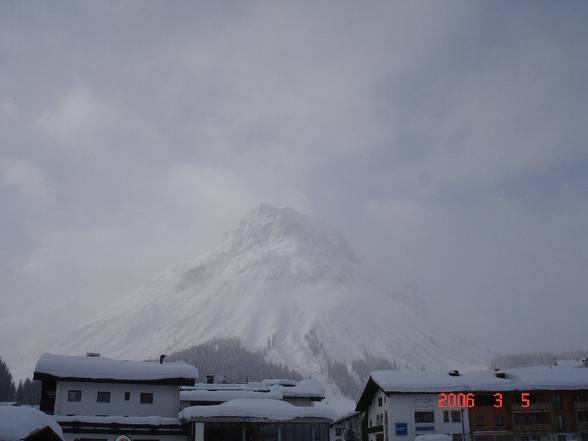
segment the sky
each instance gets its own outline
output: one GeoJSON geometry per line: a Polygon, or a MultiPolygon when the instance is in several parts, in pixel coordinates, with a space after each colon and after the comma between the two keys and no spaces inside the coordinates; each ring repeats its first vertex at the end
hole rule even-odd
{"type": "Polygon", "coordinates": [[[404,286],[424,297],[451,328],[494,352],[518,352],[587,349],[588,264],[588,3],[581,1],[366,1],[316,1],[186,2],[178,1],[0,2],[0,333],[19,342],[56,326],[72,327],[169,267],[210,250],[234,222],[261,203],[292,207],[337,227],[378,281],[392,287],[404,286]],[[55,310],[68,312],[59,325],[49,322],[55,310]]]}

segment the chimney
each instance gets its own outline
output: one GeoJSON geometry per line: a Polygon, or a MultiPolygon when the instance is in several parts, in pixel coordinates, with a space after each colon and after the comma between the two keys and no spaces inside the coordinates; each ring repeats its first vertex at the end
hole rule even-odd
{"type": "Polygon", "coordinates": [[[161,354],[159,360],[160,364],[163,364],[164,360],[166,357],[166,355],[165,354],[161,354]]]}
{"type": "Polygon", "coordinates": [[[100,353],[96,352],[87,352],[86,355],[88,357],[100,357],[100,353]]]}
{"type": "Polygon", "coordinates": [[[460,376],[460,374],[459,370],[452,370],[447,373],[451,376],[455,376],[454,377],[460,376]]]}

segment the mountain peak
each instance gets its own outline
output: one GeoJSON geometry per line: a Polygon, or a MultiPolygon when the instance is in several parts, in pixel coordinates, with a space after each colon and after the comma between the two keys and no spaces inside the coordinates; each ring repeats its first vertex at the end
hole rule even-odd
{"type": "Polygon", "coordinates": [[[293,254],[322,259],[326,258],[338,261],[344,260],[357,263],[358,259],[347,242],[336,230],[319,220],[300,213],[289,207],[280,208],[266,204],[262,204],[250,212],[237,223],[225,236],[224,249],[230,248],[232,252],[242,252],[255,249],[273,250],[279,254],[293,254]]]}

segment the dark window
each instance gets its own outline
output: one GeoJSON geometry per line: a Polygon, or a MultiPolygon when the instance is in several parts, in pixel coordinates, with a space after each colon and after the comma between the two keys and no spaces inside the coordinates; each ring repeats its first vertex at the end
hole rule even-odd
{"type": "Polygon", "coordinates": [[[451,411],[451,418],[452,422],[461,422],[461,411],[451,411]]]}
{"type": "Polygon", "coordinates": [[[460,433],[456,433],[452,434],[452,441],[462,441],[462,434],[460,433]]]}
{"type": "Polygon", "coordinates": [[[141,393],[140,396],[140,403],[145,404],[152,404],[153,402],[153,393],[141,393]]]}
{"type": "Polygon", "coordinates": [[[378,397],[378,407],[381,407],[382,405],[382,401],[383,403],[382,397],[378,397]]]}
{"type": "Polygon", "coordinates": [[[498,415],[496,416],[495,425],[500,427],[504,425],[504,417],[502,415],[498,415]]]}
{"type": "Polygon", "coordinates": [[[445,423],[449,423],[450,419],[449,421],[449,413],[448,411],[444,411],[443,414],[443,422],[445,423]]]}
{"type": "Polygon", "coordinates": [[[342,436],[342,429],[341,427],[337,427],[335,430],[336,436],[342,436]]]}
{"type": "Polygon", "coordinates": [[[553,406],[555,410],[561,410],[562,408],[562,404],[561,395],[559,394],[553,394],[552,396],[552,400],[553,406]]]}
{"type": "Polygon", "coordinates": [[[566,435],[560,434],[558,435],[557,436],[558,441],[566,441],[566,435]]]}
{"type": "Polygon", "coordinates": [[[130,392],[125,392],[124,399],[126,401],[130,401],[130,392]]]}
{"type": "Polygon", "coordinates": [[[108,391],[98,391],[97,394],[97,402],[105,403],[109,403],[110,401],[110,392],[108,391]]]}
{"type": "Polygon", "coordinates": [[[564,429],[564,419],[563,415],[556,415],[556,429],[559,430],[563,431],[564,429]]]}
{"type": "Polygon", "coordinates": [[[79,390],[69,390],[68,393],[68,401],[71,402],[80,402],[81,400],[82,392],[79,390]]]}
{"type": "Polygon", "coordinates": [[[416,412],[415,413],[415,423],[433,423],[434,421],[434,412],[430,411],[418,411],[416,412]]]}
{"type": "Polygon", "coordinates": [[[588,411],[577,411],[577,418],[578,422],[580,422],[584,423],[588,422],[588,411]]]}
{"type": "Polygon", "coordinates": [[[479,427],[484,427],[484,417],[482,416],[477,416],[476,419],[476,426],[479,427]]]}

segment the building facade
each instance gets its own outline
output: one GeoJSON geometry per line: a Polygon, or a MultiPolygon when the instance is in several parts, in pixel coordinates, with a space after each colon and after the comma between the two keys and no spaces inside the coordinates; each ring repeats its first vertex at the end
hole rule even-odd
{"type": "Polygon", "coordinates": [[[199,373],[194,367],[179,363],[148,362],[113,360],[94,354],[85,357],[44,354],[36,365],[34,378],[42,382],[40,410],[53,416],[62,428],[65,441],[113,441],[122,436],[135,440],[154,441],[187,441],[187,429],[177,420],[180,408],[179,395],[180,386],[194,385],[199,373]]]}
{"type": "Polygon", "coordinates": [[[447,373],[392,371],[373,371],[357,403],[356,410],[364,414],[363,439],[367,441],[411,441],[418,435],[431,434],[447,434],[455,441],[588,441],[588,369],[585,363],[575,362],[562,365],[490,371],[476,371],[465,373],[454,371],[447,373]]]}

